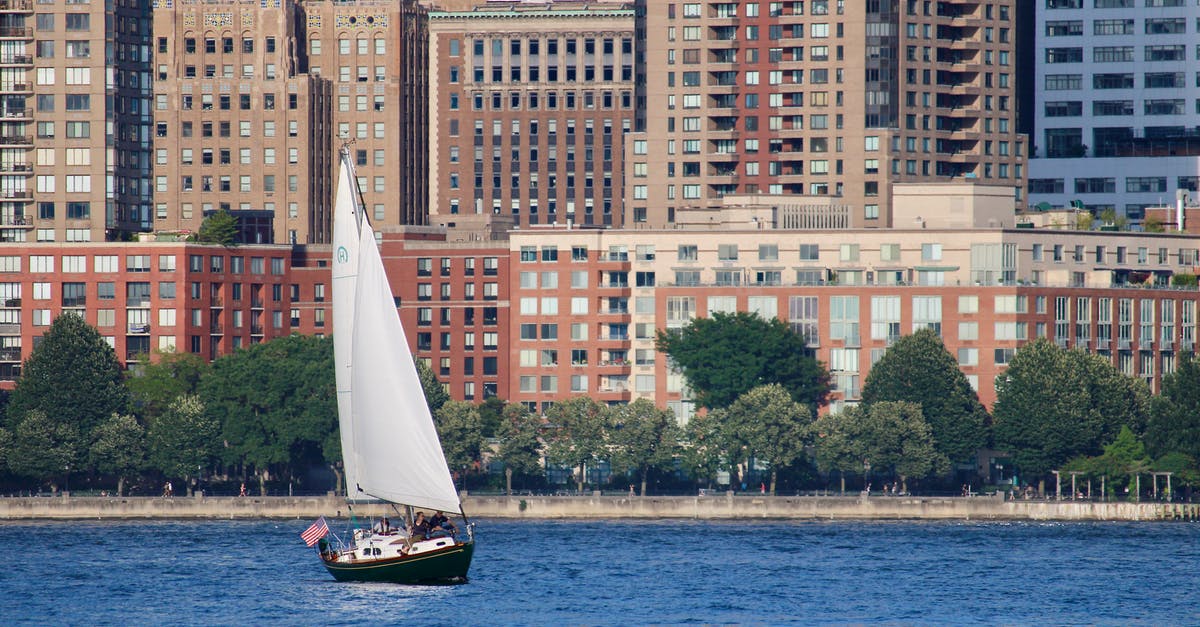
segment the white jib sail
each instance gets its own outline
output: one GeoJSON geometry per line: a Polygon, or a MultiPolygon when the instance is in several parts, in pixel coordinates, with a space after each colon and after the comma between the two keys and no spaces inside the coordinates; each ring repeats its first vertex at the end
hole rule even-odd
{"type": "Polygon", "coordinates": [[[369,220],[363,219],[360,228],[359,265],[352,353],[354,361],[351,389],[355,448],[359,462],[359,483],[366,494],[391,502],[452,512],[460,511],[460,501],[451,477],[404,332],[369,220]]]}
{"type": "Polygon", "coordinates": [[[358,488],[359,474],[354,445],[354,427],[351,405],[352,332],[354,323],[354,308],[358,270],[359,244],[359,223],[360,213],[355,178],[348,156],[344,154],[341,159],[333,220],[333,240],[332,283],[335,379],[346,493],[347,499],[360,499],[366,497],[358,488]]]}

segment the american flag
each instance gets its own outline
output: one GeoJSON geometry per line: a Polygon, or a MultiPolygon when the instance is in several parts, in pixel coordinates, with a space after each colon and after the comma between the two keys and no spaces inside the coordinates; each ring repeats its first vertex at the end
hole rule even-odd
{"type": "Polygon", "coordinates": [[[321,538],[327,535],[329,531],[328,526],[325,520],[322,516],[301,534],[301,538],[305,541],[307,546],[312,546],[321,538]]]}

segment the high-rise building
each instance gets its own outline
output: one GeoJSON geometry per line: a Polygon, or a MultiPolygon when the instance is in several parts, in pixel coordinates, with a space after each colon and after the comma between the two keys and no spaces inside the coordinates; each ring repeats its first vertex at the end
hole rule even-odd
{"type": "Polygon", "coordinates": [[[1200,4],[1180,1],[1056,0],[1037,3],[1032,46],[1035,54],[1034,143],[1029,176],[1029,203],[1064,206],[1077,201],[1096,214],[1107,210],[1135,221],[1142,219],[1145,207],[1173,204],[1177,190],[1187,190],[1194,196],[1200,184],[1200,75],[1197,71],[1196,29],[1200,27],[1200,4]]]}
{"type": "Polygon", "coordinates": [[[961,0],[892,2],[827,0],[767,2],[637,0],[638,60],[635,128],[627,142],[626,210],[629,222],[658,226],[676,223],[679,210],[717,208],[733,196],[766,195],[791,205],[805,202],[800,196],[832,198],[849,212],[850,226],[889,226],[890,184],[897,182],[968,180],[1012,187],[1018,199],[1024,190],[1024,139],[1015,126],[1013,0],[961,0]]]}
{"type": "Polygon", "coordinates": [[[446,216],[462,214],[511,214],[518,226],[566,223],[612,226],[622,225],[624,137],[633,124],[633,81],[635,52],[633,11],[622,4],[556,3],[493,4],[462,11],[436,10],[430,13],[430,70],[429,109],[431,213],[446,216]]]}
{"type": "Polygon", "coordinates": [[[155,83],[155,230],[196,230],[206,215],[227,209],[237,215],[249,241],[285,243],[323,242],[329,239],[333,165],[340,147],[346,144],[357,164],[365,206],[379,224],[421,224],[426,218],[425,142],[425,48],[424,10],[412,0],[397,3],[279,1],[249,4],[229,0],[203,4],[162,5],[155,9],[156,66],[155,83]]]}
{"type": "Polygon", "coordinates": [[[110,3],[36,3],[31,0],[4,0],[0,5],[0,241],[83,242],[116,238],[120,233],[149,229],[152,217],[150,206],[151,185],[150,36],[149,3],[139,0],[110,3]]]}

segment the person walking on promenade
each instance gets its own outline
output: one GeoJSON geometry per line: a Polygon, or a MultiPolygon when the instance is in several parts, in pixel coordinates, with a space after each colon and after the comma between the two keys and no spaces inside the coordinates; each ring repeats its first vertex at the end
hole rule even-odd
{"type": "Polygon", "coordinates": [[[247,496],[247,492],[245,484],[246,483],[242,483],[240,487],[239,496],[240,497],[245,497],[247,496]]]}

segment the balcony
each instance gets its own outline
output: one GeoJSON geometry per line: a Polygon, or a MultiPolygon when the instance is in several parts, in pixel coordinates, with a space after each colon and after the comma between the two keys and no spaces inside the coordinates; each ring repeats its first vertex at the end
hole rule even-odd
{"type": "Polygon", "coordinates": [[[22,359],[22,352],[20,348],[4,348],[0,350],[0,362],[20,362],[22,359]]]}
{"type": "Polygon", "coordinates": [[[223,335],[223,326],[218,323],[212,323],[209,327],[210,333],[214,335],[223,335]]]}
{"type": "Polygon", "coordinates": [[[0,163],[0,173],[32,173],[33,170],[31,165],[23,163],[0,163]]]}
{"type": "Polygon", "coordinates": [[[25,190],[17,189],[16,190],[11,189],[7,190],[0,190],[0,200],[32,200],[33,194],[32,190],[24,189],[25,190]]]}
{"type": "Polygon", "coordinates": [[[33,35],[33,27],[0,26],[0,39],[7,38],[11,38],[32,39],[33,35]]]}
{"type": "Polygon", "coordinates": [[[32,55],[14,54],[2,54],[0,57],[0,65],[12,65],[29,66],[33,64],[33,59],[32,55]]]}
{"type": "Polygon", "coordinates": [[[33,0],[0,0],[0,13],[10,12],[27,13],[33,13],[33,0]]]}
{"type": "MultiPolygon", "coordinates": [[[[28,229],[33,228],[34,225],[32,217],[20,216],[10,216],[0,215],[0,228],[17,228],[28,229]]],[[[19,306],[20,299],[14,299],[19,303],[15,306],[19,306]]]]}
{"type": "Polygon", "coordinates": [[[263,325],[259,324],[252,324],[250,328],[252,335],[264,335],[264,329],[263,325]]]}
{"type": "Polygon", "coordinates": [[[150,333],[150,325],[147,323],[128,323],[128,334],[133,335],[145,335],[150,333]]]}
{"type": "Polygon", "coordinates": [[[28,119],[32,118],[32,110],[27,108],[5,108],[0,111],[0,118],[9,119],[28,119]]]}
{"type": "Polygon", "coordinates": [[[4,135],[0,137],[0,145],[33,145],[33,137],[26,135],[4,135]]]}

